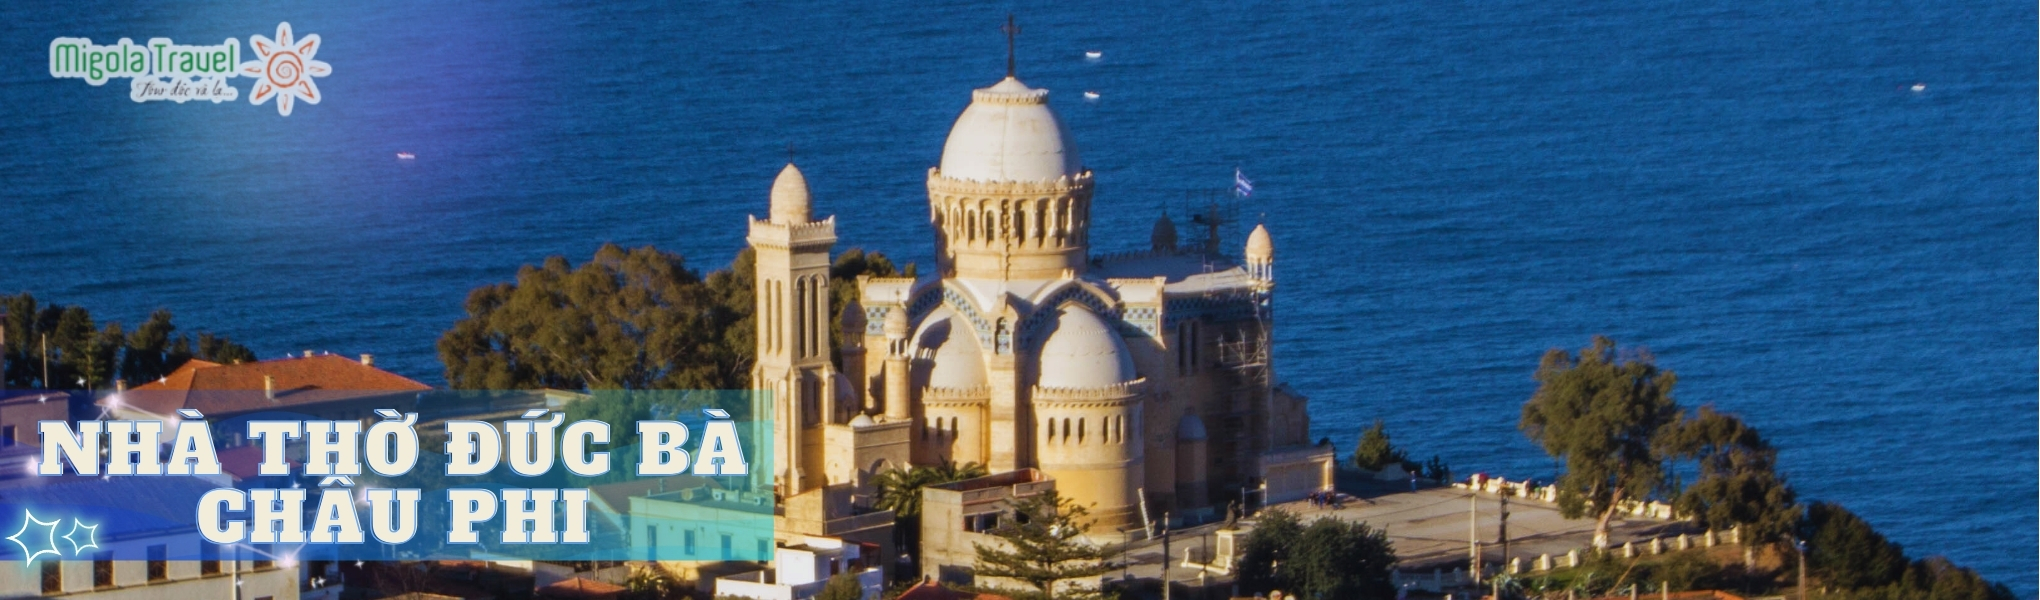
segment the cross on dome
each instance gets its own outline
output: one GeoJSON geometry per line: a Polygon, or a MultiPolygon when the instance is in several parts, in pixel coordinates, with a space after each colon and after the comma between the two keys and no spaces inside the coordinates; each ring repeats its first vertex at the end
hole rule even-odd
{"type": "Polygon", "coordinates": [[[1009,13],[1007,23],[1001,27],[1001,31],[1005,33],[1008,39],[1008,61],[1007,78],[1014,78],[1016,74],[1015,45],[1015,38],[1021,30],[1015,22],[1013,14],[1009,13]]]}

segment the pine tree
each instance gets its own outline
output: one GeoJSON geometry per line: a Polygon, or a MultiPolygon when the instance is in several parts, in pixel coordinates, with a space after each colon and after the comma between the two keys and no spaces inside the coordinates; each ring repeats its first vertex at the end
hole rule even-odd
{"type": "Polygon", "coordinates": [[[1015,502],[1010,518],[989,532],[1006,542],[999,546],[975,545],[977,556],[976,576],[1013,579],[1028,584],[1049,600],[1057,598],[1074,599],[1104,597],[1098,592],[1086,589],[1070,589],[1058,594],[1055,583],[1066,580],[1090,578],[1113,570],[1117,566],[1108,562],[1109,555],[1104,548],[1084,540],[1082,536],[1091,525],[1086,509],[1053,490],[1015,502]]]}
{"type": "Polygon", "coordinates": [[[1391,464],[1398,464],[1409,462],[1405,452],[1394,447],[1390,437],[1385,430],[1385,422],[1377,418],[1371,427],[1362,433],[1353,455],[1353,465],[1362,470],[1377,471],[1391,464]]]}
{"type": "Polygon", "coordinates": [[[1696,460],[1700,478],[1676,496],[1676,506],[1681,514],[1689,515],[1704,527],[1718,531],[1740,526],[1746,539],[1744,555],[1745,566],[1754,568],[1756,544],[1784,543],[1798,522],[1801,511],[1793,491],[1775,469],[1777,452],[1758,433],[1735,416],[1715,411],[1711,406],[1702,406],[1693,417],[1682,419],[1660,438],[1659,445],[1671,457],[1696,460]]]}
{"type": "Polygon", "coordinates": [[[1672,372],[1659,370],[1646,350],[1618,361],[1615,341],[1596,335],[1590,347],[1580,351],[1577,357],[1557,348],[1546,353],[1536,374],[1539,388],[1523,407],[1520,428],[1552,456],[1565,461],[1565,472],[1554,482],[1562,515],[1567,518],[1596,517],[1594,548],[1607,549],[1610,520],[1625,501],[1644,501],[1665,484],[1666,460],[1654,440],[1678,419],[1678,408],[1671,394],[1676,378],[1672,372]]]}

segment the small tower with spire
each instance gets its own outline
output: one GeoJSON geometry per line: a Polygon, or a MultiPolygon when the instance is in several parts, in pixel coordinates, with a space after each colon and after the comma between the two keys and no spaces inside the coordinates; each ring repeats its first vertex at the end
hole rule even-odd
{"type": "Polygon", "coordinates": [[[1158,219],[1153,227],[1151,235],[1151,250],[1156,253],[1174,253],[1178,245],[1178,233],[1172,220],[1164,213],[1158,219]]]}
{"type": "Polygon", "coordinates": [[[871,385],[865,373],[866,365],[864,339],[868,323],[862,305],[853,297],[844,305],[839,323],[840,361],[844,374],[852,389],[846,397],[854,400],[858,406],[838,407],[838,411],[845,411],[856,414],[870,414],[876,409],[873,399],[869,399],[867,392],[871,385]]]}
{"type": "Polygon", "coordinates": [[[1265,293],[1272,290],[1274,284],[1273,273],[1274,251],[1270,235],[1264,224],[1258,224],[1249,236],[1245,248],[1245,257],[1248,274],[1253,281],[1257,292],[1265,293]]]}
{"type": "Polygon", "coordinates": [[[883,325],[884,334],[887,341],[887,352],[884,369],[884,413],[889,422],[907,421],[913,418],[910,403],[909,344],[910,324],[906,310],[895,306],[888,313],[883,325]]]}
{"type": "Polygon", "coordinates": [[[769,218],[763,221],[750,216],[748,241],[755,255],[756,362],[753,371],[753,389],[761,390],[757,415],[770,415],[776,429],[774,439],[782,493],[789,497],[821,482],[822,456],[802,456],[800,450],[815,427],[833,422],[838,411],[830,410],[834,392],[834,369],[830,359],[829,272],[832,245],[836,240],[833,217],[813,221],[809,188],[801,171],[789,162],[771,186],[769,218]]]}

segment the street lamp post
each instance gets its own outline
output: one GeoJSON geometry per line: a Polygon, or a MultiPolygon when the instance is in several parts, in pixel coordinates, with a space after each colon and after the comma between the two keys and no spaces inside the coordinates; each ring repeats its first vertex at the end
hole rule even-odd
{"type": "Polygon", "coordinates": [[[1798,567],[1798,584],[1799,600],[1806,600],[1807,596],[1806,577],[1807,579],[1807,564],[1806,555],[1808,550],[1808,546],[1805,540],[1794,538],[1794,546],[1798,553],[1799,562],[1798,567]]]}
{"type": "Polygon", "coordinates": [[[1478,504],[1478,496],[1469,485],[1469,538],[1470,558],[1469,573],[1472,581],[1477,582],[1481,579],[1481,566],[1480,545],[1477,526],[1478,504]]]}

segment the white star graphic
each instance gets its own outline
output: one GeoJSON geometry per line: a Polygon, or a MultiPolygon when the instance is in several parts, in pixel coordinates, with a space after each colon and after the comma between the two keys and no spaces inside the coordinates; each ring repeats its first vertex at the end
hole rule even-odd
{"type": "Polygon", "coordinates": [[[276,31],[276,39],[272,40],[258,34],[250,37],[250,44],[258,59],[241,63],[238,68],[242,75],[259,78],[250,95],[251,104],[260,105],[275,96],[280,116],[287,116],[291,114],[295,100],[317,105],[322,97],[312,78],[331,74],[330,64],[313,59],[320,44],[320,37],[315,33],[294,41],[289,23],[280,22],[276,31]]]}
{"type": "Polygon", "coordinates": [[[61,520],[44,522],[35,518],[31,512],[25,510],[25,520],[20,531],[4,539],[15,543],[21,547],[26,557],[24,561],[25,564],[32,564],[36,558],[45,553],[60,556],[55,546],[56,535],[54,530],[61,520]],[[31,550],[24,541],[24,535],[28,533],[31,525],[38,526],[45,528],[47,533],[47,548],[40,550],[31,550]]]}
{"type": "Polygon", "coordinates": [[[98,548],[96,541],[96,525],[86,525],[74,518],[73,528],[61,538],[71,543],[74,549],[73,556],[78,556],[85,548],[98,548]],[[81,544],[74,536],[78,535],[81,529],[85,532],[85,543],[81,544]]]}

